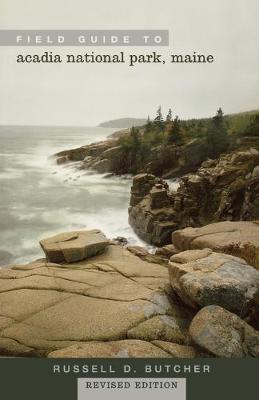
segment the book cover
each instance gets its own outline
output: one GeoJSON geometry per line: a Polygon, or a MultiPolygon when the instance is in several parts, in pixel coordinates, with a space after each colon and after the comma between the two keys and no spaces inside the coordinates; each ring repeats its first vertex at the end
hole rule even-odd
{"type": "Polygon", "coordinates": [[[259,345],[259,104],[258,2],[239,0],[198,1],[176,0],[94,0],[77,0],[65,2],[60,0],[0,0],[0,186],[0,394],[3,399],[47,399],[82,400],[161,398],[165,400],[231,399],[256,398],[259,345]]]}

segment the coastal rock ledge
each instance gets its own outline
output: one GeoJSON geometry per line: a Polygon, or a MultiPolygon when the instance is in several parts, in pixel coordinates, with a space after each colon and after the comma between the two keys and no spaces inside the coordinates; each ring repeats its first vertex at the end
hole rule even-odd
{"type": "MultiPolygon", "coordinates": [[[[204,328],[203,319],[199,317],[201,304],[193,305],[183,301],[169,280],[168,268],[163,261],[159,262],[159,257],[153,259],[141,252],[141,258],[122,245],[109,241],[96,256],[84,253],[84,258],[79,261],[64,257],[59,263],[44,259],[37,260],[26,265],[13,265],[0,270],[0,356],[53,357],[174,357],[182,358],[197,357],[229,356],[224,349],[218,350],[210,345],[221,328],[225,333],[223,344],[227,349],[240,327],[244,327],[245,331],[249,333],[249,352],[233,351],[230,356],[259,356],[258,346],[259,338],[258,332],[238,316],[231,313],[234,329],[227,323],[225,332],[224,318],[220,314],[214,330],[209,329],[205,338],[198,333],[204,328]]],[[[61,236],[69,241],[69,254],[78,254],[78,241],[74,239],[75,233],[71,232],[61,236]]],[[[252,291],[254,283],[250,282],[254,270],[250,272],[250,267],[241,262],[242,266],[251,276],[246,283],[246,289],[252,291]]],[[[91,238],[91,245],[95,245],[92,234],[82,231],[76,235],[91,238]]],[[[54,242],[52,238],[41,242],[45,245],[54,242]]],[[[181,260],[173,259],[176,264],[183,265],[181,260]]],[[[95,242],[99,243],[99,235],[95,242]]],[[[49,253],[44,249],[49,258],[49,253]]]]}

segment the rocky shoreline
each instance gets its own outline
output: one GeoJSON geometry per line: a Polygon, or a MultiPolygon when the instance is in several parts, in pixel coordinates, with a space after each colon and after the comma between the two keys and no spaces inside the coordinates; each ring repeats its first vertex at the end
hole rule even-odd
{"type": "MultiPolygon", "coordinates": [[[[120,139],[127,137],[130,133],[130,129],[124,129],[109,136],[106,140],[77,148],[62,151],[54,155],[56,161],[59,165],[71,162],[78,162],[78,169],[89,169],[101,173],[111,173],[117,175],[127,174],[128,172],[124,166],[125,150],[120,143],[120,139]]],[[[150,154],[149,160],[144,170],[166,178],[173,178],[187,172],[193,171],[204,161],[205,157],[206,142],[201,139],[194,139],[182,146],[168,145],[166,148],[166,160],[163,146],[156,146],[150,154]]]]}
{"type": "Polygon", "coordinates": [[[138,254],[140,249],[119,245],[108,239],[99,230],[70,232],[40,241],[46,258],[24,265],[14,265],[0,271],[0,302],[1,306],[0,329],[0,356],[51,357],[168,357],[184,358],[207,357],[259,357],[258,309],[259,305],[258,286],[259,272],[240,258],[214,251],[208,248],[179,252],[170,257],[165,255],[150,259],[148,253],[143,250],[141,259],[138,254]]]}
{"type": "MultiPolygon", "coordinates": [[[[46,257],[24,265],[12,265],[0,270],[0,356],[45,357],[167,357],[184,358],[207,357],[259,357],[259,150],[243,137],[241,145],[216,159],[207,159],[204,139],[196,138],[181,146],[167,145],[165,161],[160,153],[161,145],[151,151],[145,170],[133,177],[129,209],[129,223],[140,238],[146,242],[158,246],[154,255],[141,246],[128,246],[126,239],[108,240],[100,230],[68,232],[42,240],[40,244],[46,257]],[[179,177],[179,188],[173,192],[164,178],[179,177]]],[[[88,169],[100,173],[123,174],[124,149],[120,144],[120,138],[129,135],[129,130],[115,133],[105,141],[58,153],[55,157],[58,164],[74,162],[78,169],[88,169]]]]}
{"type": "MultiPolygon", "coordinates": [[[[132,158],[137,149],[130,148],[134,142],[132,130],[128,129],[122,129],[111,134],[105,140],[76,148],[62,151],[54,155],[57,164],[76,163],[77,169],[86,169],[101,173],[117,175],[147,173],[167,179],[177,178],[188,173],[196,172],[203,162],[208,161],[208,141],[206,137],[195,137],[185,138],[184,143],[169,143],[159,142],[142,149],[143,153],[140,157],[144,157],[145,163],[139,163],[132,158]]],[[[258,136],[229,136],[228,140],[229,142],[228,147],[224,151],[233,152],[248,151],[253,148],[258,149],[258,136]]],[[[142,141],[145,136],[145,127],[138,127],[137,132],[142,141]]],[[[144,144],[140,141],[138,144],[136,148],[140,147],[144,144]]]]}

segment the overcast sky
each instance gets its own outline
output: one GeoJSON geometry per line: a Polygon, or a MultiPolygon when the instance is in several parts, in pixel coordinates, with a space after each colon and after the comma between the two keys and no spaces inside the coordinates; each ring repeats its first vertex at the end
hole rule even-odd
{"type": "MultiPolygon", "coordinates": [[[[86,48],[81,47],[67,48],[0,48],[0,94],[1,98],[0,115],[0,124],[43,125],[94,125],[106,120],[128,116],[139,117],[153,116],[160,103],[165,111],[170,107],[182,118],[208,116],[213,115],[220,105],[228,113],[259,108],[259,55],[258,48],[259,26],[259,0],[158,0],[70,0],[0,0],[0,29],[170,29],[170,48],[163,49],[164,54],[198,52],[215,55],[216,59],[215,64],[197,65],[143,65],[131,68],[126,65],[75,65],[61,64],[55,65],[25,64],[16,64],[16,54],[39,53],[48,50],[64,54],[73,52],[78,53],[93,51],[101,53],[118,52],[121,48],[96,47],[86,48]]],[[[141,52],[155,49],[141,48],[141,52]]],[[[126,51],[133,52],[137,49],[131,48],[126,51]]]]}

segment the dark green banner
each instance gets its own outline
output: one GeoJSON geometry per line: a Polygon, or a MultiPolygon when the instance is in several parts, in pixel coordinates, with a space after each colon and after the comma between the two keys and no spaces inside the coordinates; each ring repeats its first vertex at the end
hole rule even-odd
{"type": "MultiPolygon", "coordinates": [[[[193,360],[183,359],[66,359],[50,359],[0,358],[1,399],[8,400],[24,399],[29,400],[78,400],[78,378],[87,378],[88,382],[93,382],[95,378],[106,378],[109,383],[112,377],[115,383],[117,378],[127,378],[128,383],[138,378],[138,382],[145,378],[151,378],[150,382],[156,378],[166,378],[172,382],[173,378],[186,378],[186,400],[217,400],[221,399],[232,400],[255,399],[258,386],[258,359],[199,359],[193,360]]],[[[112,397],[112,393],[107,389],[104,393],[107,398],[112,397]]],[[[141,395],[147,389],[138,389],[141,395]]],[[[124,397],[123,389],[121,389],[121,397],[124,397]]],[[[92,396],[85,396],[88,400],[92,396]]]]}

